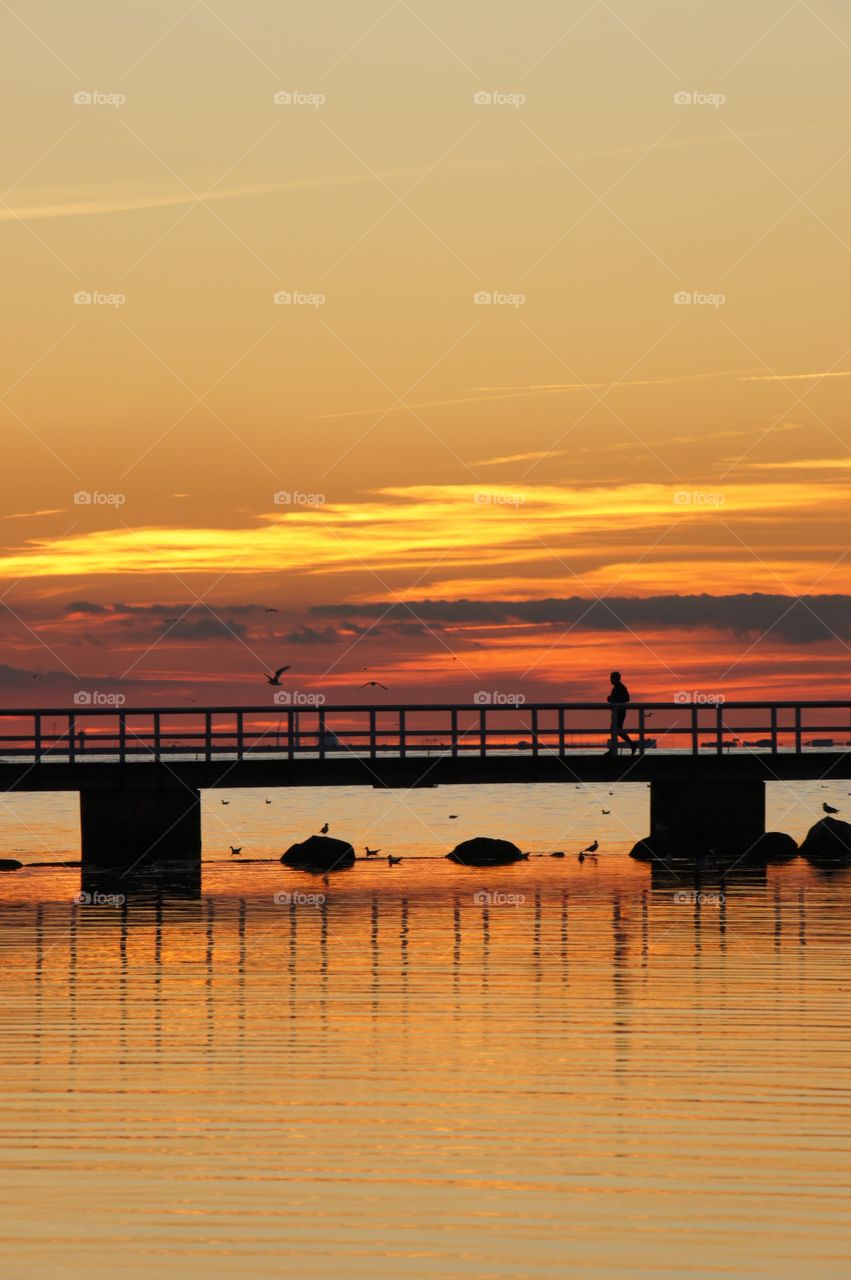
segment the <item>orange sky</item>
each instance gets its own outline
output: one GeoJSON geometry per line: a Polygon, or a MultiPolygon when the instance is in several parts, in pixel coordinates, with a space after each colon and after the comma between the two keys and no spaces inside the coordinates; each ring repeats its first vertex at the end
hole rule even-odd
{"type": "Polygon", "coordinates": [[[342,699],[360,695],[365,670],[390,684],[394,697],[470,696],[484,686],[544,697],[594,695],[615,663],[647,697],[700,688],[743,696],[840,692],[851,639],[847,529],[849,301],[847,89],[851,14],[830,0],[780,10],[767,0],[743,6],[559,5],[341,4],[286,13],[272,3],[176,6],[160,0],[130,14],[96,0],[81,15],[51,0],[28,15],[0,12],[11,71],[3,89],[10,119],[0,218],[6,268],[0,404],[6,445],[0,530],[3,702],[67,702],[78,688],[123,689],[130,703],[192,696],[216,702],[263,699],[262,668],[292,662],[294,684],[342,699]],[[511,604],[579,598],[597,609],[512,614],[511,604]],[[674,612],[657,596],[723,596],[709,614],[697,600],[674,612]],[[490,618],[432,605],[493,601],[490,618]]]}

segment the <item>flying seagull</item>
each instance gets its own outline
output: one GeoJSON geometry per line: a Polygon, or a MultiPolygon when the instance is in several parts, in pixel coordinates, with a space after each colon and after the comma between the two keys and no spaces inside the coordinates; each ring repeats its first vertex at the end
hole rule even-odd
{"type": "Polygon", "coordinates": [[[265,610],[266,613],[277,613],[279,612],[277,608],[271,607],[266,607],[265,610]]]}
{"type": "Polygon", "coordinates": [[[240,855],[242,851],[242,846],[238,847],[230,846],[230,851],[232,856],[240,855]]]}
{"type": "Polygon", "coordinates": [[[274,686],[280,685],[280,676],[286,671],[290,669],[290,664],[281,667],[276,670],[273,675],[266,674],[266,679],[268,684],[274,686]]]}
{"type": "Polygon", "coordinates": [[[362,684],[361,688],[370,687],[377,687],[387,691],[387,686],[376,680],[372,680],[362,684]]]}

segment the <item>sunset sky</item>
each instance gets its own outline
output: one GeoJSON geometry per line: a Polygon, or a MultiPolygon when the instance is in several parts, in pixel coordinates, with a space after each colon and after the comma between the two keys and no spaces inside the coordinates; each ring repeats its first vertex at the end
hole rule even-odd
{"type": "Polygon", "coordinates": [[[681,690],[725,691],[727,697],[844,696],[851,636],[848,410],[851,369],[849,222],[851,10],[838,0],[626,4],[621,0],[534,0],[521,6],[475,0],[327,0],[319,5],[153,0],[139,6],[11,0],[0,9],[7,68],[1,91],[7,124],[0,209],[5,295],[0,404],[5,447],[0,545],[0,685],[4,704],[69,703],[78,688],[121,689],[130,704],[193,696],[209,702],[262,702],[265,670],[289,662],[293,687],[359,700],[365,679],[382,679],[394,699],[470,698],[480,688],[522,691],[529,698],[604,696],[610,668],[621,666],[636,697],[668,699],[681,690]]]}

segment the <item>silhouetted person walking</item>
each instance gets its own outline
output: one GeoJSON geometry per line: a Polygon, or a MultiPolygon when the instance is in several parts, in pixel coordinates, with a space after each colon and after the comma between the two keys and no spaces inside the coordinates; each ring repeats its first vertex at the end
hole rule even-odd
{"type": "Polygon", "coordinates": [[[627,712],[627,705],[630,700],[629,691],[622,681],[620,672],[614,670],[610,675],[612,690],[607,699],[612,706],[612,715],[611,738],[608,752],[616,755],[618,739],[625,741],[634,756],[637,745],[624,730],[624,725],[627,712]]]}

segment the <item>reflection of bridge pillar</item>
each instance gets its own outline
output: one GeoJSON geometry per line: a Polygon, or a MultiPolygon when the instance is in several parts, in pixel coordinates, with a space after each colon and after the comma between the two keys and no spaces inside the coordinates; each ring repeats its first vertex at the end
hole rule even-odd
{"type": "Polygon", "coordinates": [[[84,790],[80,792],[81,846],[84,869],[130,867],[142,869],[147,865],[168,861],[200,865],[201,849],[201,825],[200,792],[181,787],[174,789],[132,789],[84,790]]]}
{"type": "Polygon", "coordinates": [[[749,843],[765,833],[765,783],[760,780],[748,779],[733,781],[652,781],[650,788],[650,806],[651,832],[667,832],[674,836],[698,837],[702,843],[749,843]]]}

